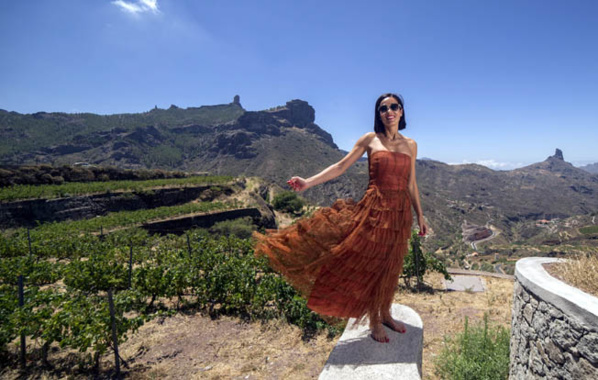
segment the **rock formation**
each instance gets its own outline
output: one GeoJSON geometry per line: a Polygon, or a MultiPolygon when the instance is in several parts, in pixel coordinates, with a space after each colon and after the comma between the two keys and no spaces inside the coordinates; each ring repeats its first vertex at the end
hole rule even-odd
{"type": "Polygon", "coordinates": [[[563,154],[561,150],[557,148],[555,151],[555,154],[552,156],[550,157],[564,161],[564,159],[563,154]]]}

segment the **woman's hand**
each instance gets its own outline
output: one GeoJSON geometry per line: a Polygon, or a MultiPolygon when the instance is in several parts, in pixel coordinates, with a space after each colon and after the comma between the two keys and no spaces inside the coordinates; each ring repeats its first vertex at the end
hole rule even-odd
{"type": "Polygon", "coordinates": [[[428,232],[428,227],[423,217],[423,216],[420,218],[418,218],[419,231],[418,235],[421,236],[425,236],[428,232]]]}
{"type": "Polygon", "coordinates": [[[306,190],[309,187],[306,180],[300,177],[296,176],[294,176],[288,181],[287,182],[293,189],[293,190],[297,192],[306,190]]]}

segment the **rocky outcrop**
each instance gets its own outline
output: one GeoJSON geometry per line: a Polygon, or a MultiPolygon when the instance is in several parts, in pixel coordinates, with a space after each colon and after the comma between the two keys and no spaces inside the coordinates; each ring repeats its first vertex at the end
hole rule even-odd
{"type": "Polygon", "coordinates": [[[269,113],[277,118],[287,120],[292,125],[300,128],[304,128],[315,122],[315,110],[307,102],[300,100],[293,100],[286,103],[285,107],[280,107],[268,112],[269,113]]]}
{"type": "Polygon", "coordinates": [[[240,100],[240,96],[239,95],[235,95],[233,100],[233,104],[235,104],[239,106],[241,106],[240,100]]]}
{"type": "MultiPolygon", "coordinates": [[[[243,129],[243,130],[256,133],[256,136],[267,135],[277,136],[281,134],[280,126],[285,126],[285,123],[281,123],[275,116],[267,112],[261,111],[255,112],[247,112],[240,117],[239,118],[236,123],[225,127],[232,129],[243,129]]],[[[286,126],[290,126],[287,123],[286,126]]]]}
{"type": "Polygon", "coordinates": [[[256,150],[251,147],[251,142],[257,138],[257,134],[253,132],[247,132],[242,130],[240,131],[228,131],[217,136],[216,143],[212,146],[211,151],[223,154],[233,155],[239,159],[249,159],[255,157],[257,154],[256,150]]]}
{"type": "Polygon", "coordinates": [[[315,119],[315,110],[307,102],[300,100],[293,100],[286,103],[285,107],[280,107],[272,111],[268,111],[280,120],[286,120],[291,125],[296,127],[305,129],[316,136],[322,141],[333,148],[338,149],[337,145],[333,141],[332,136],[314,123],[315,119]]]}
{"type": "Polygon", "coordinates": [[[133,132],[126,135],[126,138],[145,145],[153,146],[157,146],[163,141],[163,137],[160,131],[156,127],[152,126],[148,126],[144,127],[140,127],[136,128],[133,132]]]}
{"type": "Polygon", "coordinates": [[[184,126],[182,127],[178,127],[170,129],[173,132],[178,134],[182,133],[191,134],[196,134],[194,135],[200,134],[209,133],[213,131],[213,128],[205,126],[195,124],[191,124],[191,125],[184,126]]]}
{"type": "Polygon", "coordinates": [[[315,110],[307,102],[300,100],[288,101],[285,106],[278,107],[273,110],[265,111],[246,112],[235,122],[213,128],[215,135],[215,144],[210,148],[210,152],[232,155],[239,159],[246,159],[253,158],[258,154],[252,146],[253,143],[263,138],[275,137],[285,133],[285,128],[298,128],[306,130],[318,139],[333,148],[338,149],[331,135],[315,124],[315,110]]]}
{"type": "Polygon", "coordinates": [[[560,149],[556,148],[555,153],[553,156],[550,157],[563,161],[564,161],[564,158],[563,153],[560,149]]]}

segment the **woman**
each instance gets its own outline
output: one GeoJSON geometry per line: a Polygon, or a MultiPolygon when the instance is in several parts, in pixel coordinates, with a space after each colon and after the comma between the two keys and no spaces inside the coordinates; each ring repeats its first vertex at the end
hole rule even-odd
{"type": "Polygon", "coordinates": [[[267,235],[255,234],[257,240],[256,255],[267,255],[273,268],[281,272],[293,286],[308,298],[308,307],[320,314],[344,318],[356,318],[369,317],[372,338],[379,342],[389,342],[383,324],[400,334],[406,331],[404,323],[392,319],[390,309],[395,288],[407,253],[412,223],[412,206],[415,211],[421,235],[425,235],[427,231],[420,202],[415,172],[417,148],[416,142],[398,133],[406,126],[402,97],[389,93],[380,96],[376,101],[374,132],[367,133],[359,139],[352,150],[343,159],[310,178],[292,177],[288,182],[295,191],[302,191],[330,180],[342,174],[366,152],[368,153],[370,181],[366,193],[358,203],[348,200],[337,200],[332,207],[319,209],[314,215],[280,231],[268,231],[267,235]]]}

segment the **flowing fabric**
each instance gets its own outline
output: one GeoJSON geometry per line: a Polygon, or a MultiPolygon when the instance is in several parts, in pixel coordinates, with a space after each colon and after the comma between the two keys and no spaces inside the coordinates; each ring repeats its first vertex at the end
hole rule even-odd
{"type": "Polygon", "coordinates": [[[412,214],[408,185],[411,168],[411,157],[404,153],[385,151],[376,151],[369,158],[369,185],[363,197],[357,204],[352,200],[339,199],[332,206],[319,209],[311,216],[281,230],[268,230],[265,235],[255,232],[254,237],[257,241],[255,255],[266,255],[269,259],[271,267],[282,274],[292,286],[308,299],[308,307],[319,314],[344,318],[360,318],[390,307],[399,276],[402,270],[404,257],[408,251],[408,244],[412,223],[412,214]]]}

